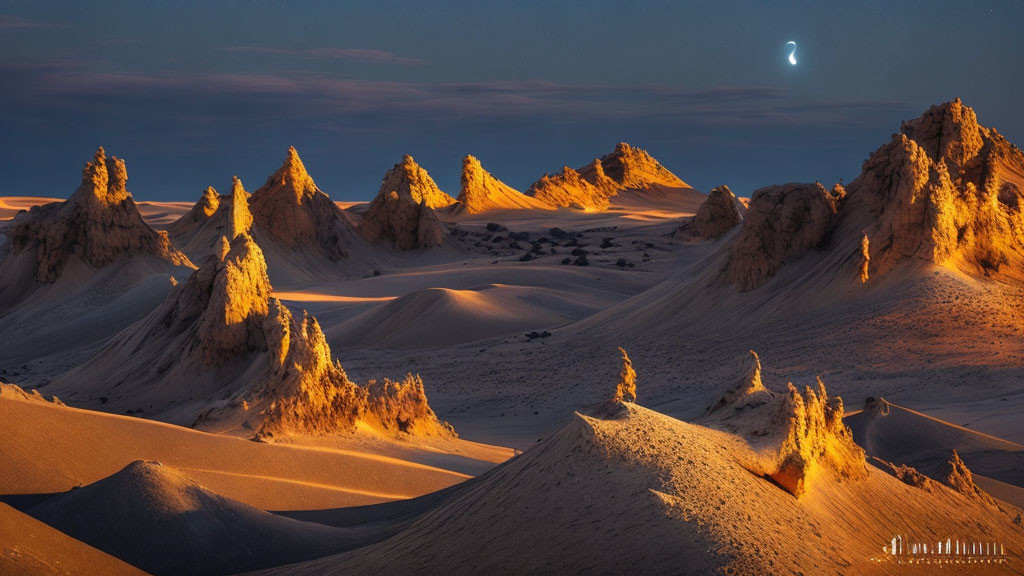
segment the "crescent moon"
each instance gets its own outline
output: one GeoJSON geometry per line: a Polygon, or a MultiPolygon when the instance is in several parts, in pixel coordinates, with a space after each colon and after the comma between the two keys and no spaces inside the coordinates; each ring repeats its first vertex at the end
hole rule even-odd
{"type": "Polygon", "coordinates": [[[798,63],[795,57],[796,49],[797,45],[795,41],[788,41],[785,46],[787,47],[791,47],[788,57],[789,63],[794,66],[798,63]]]}

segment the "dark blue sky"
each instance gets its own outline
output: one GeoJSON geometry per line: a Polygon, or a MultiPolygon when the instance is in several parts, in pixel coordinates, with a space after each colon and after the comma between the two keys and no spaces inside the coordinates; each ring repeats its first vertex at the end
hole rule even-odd
{"type": "Polygon", "coordinates": [[[234,173],[253,191],[280,163],[288,145],[295,145],[319,186],[338,200],[371,198],[384,172],[408,152],[451,194],[457,194],[462,155],[472,152],[498,177],[522,190],[544,172],[584,164],[624,140],[645,148],[687,182],[703,191],[723,182],[744,196],[761,186],[789,181],[852,179],[867,155],[897,130],[901,119],[916,117],[930,105],[959,96],[1012,141],[1024,145],[1024,117],[1018,112],[1024,90],[1024,1],[698,2],[557,1],[179,2],[45,2],[0,0],[0,146],[6,165],[0,195],[66,196],[77,186],[80,168],[99,143],[128,162],[129,188],[138,200],[194,200],[207,185],[226,190],[234,173]],[[783,44],[798,41],[797,67],[787,65],[783,44]]]}

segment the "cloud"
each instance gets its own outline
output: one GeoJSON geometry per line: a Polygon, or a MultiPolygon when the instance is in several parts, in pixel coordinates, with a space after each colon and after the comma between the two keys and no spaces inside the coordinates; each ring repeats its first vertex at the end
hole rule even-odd
{"type": "Polygon", "coordinates": [[[362,63],[407,66],[420,66],[428,64],[423,59],[401,56],[388,51],[372,49],[356,48],[327,48],[293,49],[253,45],[235,45],[224,49],[229,52],[244,54],[273,55],[300,57],[316,59],[343,60],[362,63]]]}
{"type": "Polygon", "coordinates": [[[6,14],[0,14],[0,30],[32,29],[60,27],[61,25],[57,23],[23,18],[18,16],[6,14]]]}

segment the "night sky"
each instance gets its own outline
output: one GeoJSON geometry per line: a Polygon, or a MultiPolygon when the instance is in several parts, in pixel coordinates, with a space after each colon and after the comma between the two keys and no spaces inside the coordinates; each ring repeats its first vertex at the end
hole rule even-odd
{"type": "Polygon", "coordinates": [[[861,162],[897,130],[901,120],[918,116],[930,105],[959,96],[977,111],[981,122],[1024,146],[1024,41],[1024,1],[731,2],[516,1],[216,2],[45,2],[0,0],[0,147],[5,160],[0,195],[68,196],[78,184],[81,167],[98,145],[127,160],[129,188],[138,200],[196,200],[207,185],[226,192],[235,173],[252,192],[281,164],[287,146],[295,145],[318,185],[336,200],[364,200],[376,193],[383,173],[408,152],[450,193],[456,196],[462,155],[473,153],[497,177],[519,189],[566,164],[576,168],[625,140],[646,149],[681,178],[702,191],[724,182],[742,196],[761,186],[792,181],[848,181],[858,174],[861,162]],[[785,42],[797,41],[797,67],[786,62],[785,42]]]}

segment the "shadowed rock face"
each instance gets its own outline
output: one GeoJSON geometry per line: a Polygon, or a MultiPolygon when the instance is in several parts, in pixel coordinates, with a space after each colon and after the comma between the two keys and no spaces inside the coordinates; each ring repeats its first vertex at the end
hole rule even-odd
{"type": "Polygon", "coordinates": [[[724,281],[738,285],[744,292],[761,285],[786,263],[797,259],[813,248],[822,246],[833,224],[844,191],[838,186],[831,191],[817,183],[809,184],[792,183],[784,185],[762,188],[755,191],[744,219],[742,232],[733,240],[723,272],[724,281]]]}
{"type": "Polygon", "coordinates": [[[954,262],[968,270],[987,275],[1006,273],[1015,276],[1024,275],[1024,216],[1021,199],[1024,194],[1024,155],[994,130],[978,125],[974,111],[957,100],[931,108],[919,118],[903,123],[900,132],[865,161],[860,175],[849,187],[849,199],[841,214],[841,218],[861,222],[869,222],[867,234],[871,248],[870,273],[884,273],[900,262],[908,259],[936,263],[954,262]]]}
{"type": "Polygon", "coordinates": [[[483,168],[479,160],[471,155],[464,157],[461,179],[461,190],[457,200],[461,209],[472,214],[480,213],[488,210],[505,209],[552,209],[553,207],[539,200],[523,194],[500,181],[483,168]]]}
{"type": "Polygon", "coordinates": [[[759,460],[745,465],[754,472],[768,476],[786,490],[798,497],[804,493],[817,467],[825,467],[844,478],[859,479],[867,477],[864,451],[853,440],[849,429],[842,421],[844,410],[841,398],[829,398],[823,382],[819,379],[816,388],[806,387],[802,393],[790,382],[785,393],[777,393],[762,385],[760,359],[752,352],[721,399],[709,409],[703,419],[707,425],[743,436],[761,456],[759,460]]]}
{"type": "Polygon", "coordinates": [[[728,187],[723,185],[712,189],[704,203],[702,203],[689,226],[681,225],[676,234],[676,238],[691,237],[707,240],[719,238],[731,230],[742,222],[744,211],[741,204],[728,187]]]}
{"type": "Polygon", "coordinates": [[[432,208],[422,203],[417,203],[409,197],[400,196],[396,191],[385,192],[382,190],[370,205],[358,227],[359,232],[369,241],[375,243],[387,243],[400,250],[424,249],[438,247],[443,243],[445,228],[432,208]]]}
{"type": "Polygon", "coordinates": [[[307,172],[294,147],[290,147],[282,166],[273,174],[261,188],[254,192],[249,202],[254,228],[276,242],[293,250],[314,250],[334,260],[346,257],[353,232],[352,226],[330,198],[318,188],[307,172]]]}
{"type": "Polygon", "coordinates": [[[688,185],[663,166],[644,150],[632,146],[624,142],[620,142],[612,153],[604,156],[578,171],[581,176],[602,190],[610,189],[613,184],[616,189],[612,193],[622,190],[648,190],[655,186],[678,187],[689,187],[688,185]]]}
{"type": "Polygon", "coordinates": [[[433,209],[445,207],[455,203],[455,199],[440,190],[434,181],[426,171],[418,165],[410,155],[405,155],[400,163],[396,165],[385,174],[378,195],[394,192],[401,198],[419,204],[423,204],[433,209]]]}
{"type": "Polygon", "coordinates": [[[127,173],[123,159],[107,157],[101,147],[83,170],[81,184],[67,201],[32,208],[29,212],[17,216],[7,232],[11,255],[31,250],[35,251],[37,266],[35,275],[37,282],[50,283],[58,280],[70,256],[78,256],[89,265],[96,267],[106,266],[119,259],[139,254],[149,254],[177,266],[192,266],[188,259],[171,245],[166,233],[155,231],[146,224],[126,187],[127,173]]]}

